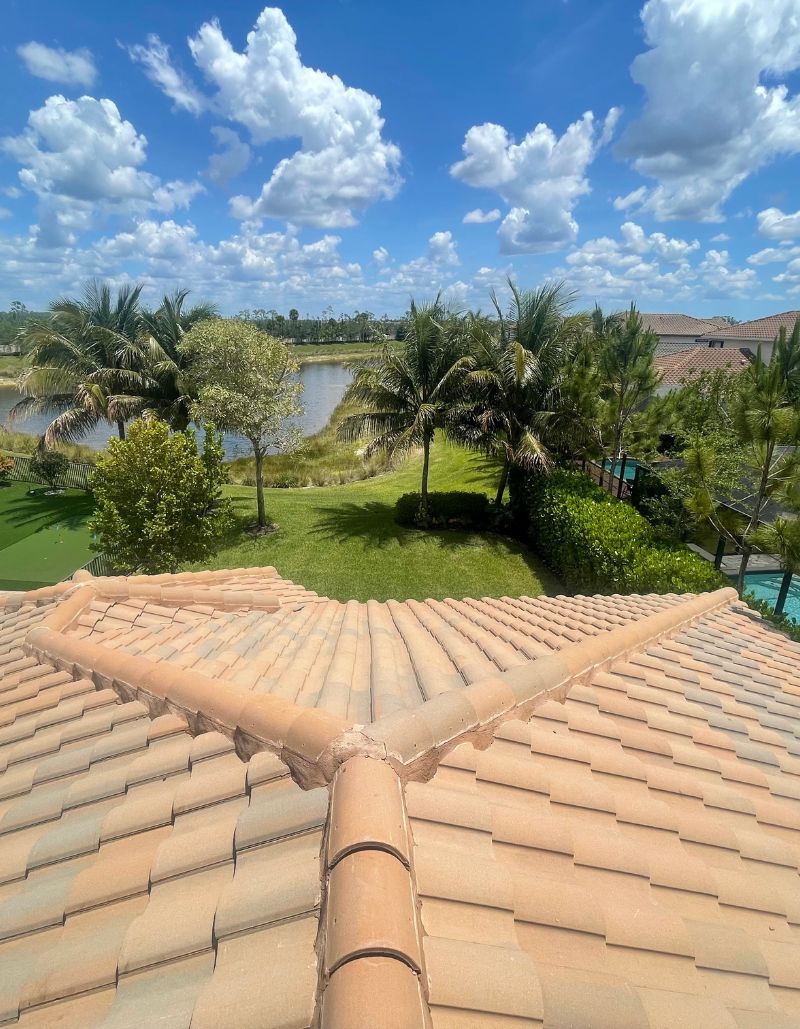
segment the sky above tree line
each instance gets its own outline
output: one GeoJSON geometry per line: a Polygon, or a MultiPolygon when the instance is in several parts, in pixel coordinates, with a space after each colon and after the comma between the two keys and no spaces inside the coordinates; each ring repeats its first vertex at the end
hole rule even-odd
{"type": "Polygon", "coordinates": [[[230,314],[242,308],[298,308],[302,314],[358,308],[394,315],[439,290],[457,305],[487,308],[489,293],[510,275],[525,285],[563,278],[587,306],[621,307],[634,300],[642,309],[751,317],[800,307],[800,12],[797,0],[614,0],[405,0],[401,5],[362,0],[293,0],[280,8],[206,2],[6,0],[0,76],[0,308],[18,298],[34,309],[96,275],[116,283],[142,281],[150,301],[181,284],[230,314]]]}

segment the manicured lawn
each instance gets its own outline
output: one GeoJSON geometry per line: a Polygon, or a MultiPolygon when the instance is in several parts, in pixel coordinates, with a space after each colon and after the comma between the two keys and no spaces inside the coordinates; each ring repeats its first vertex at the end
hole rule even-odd
{"type": "Polygon", "coordinates": [[[54,496],[44,496],[43,487],[28,483],[14,482],[6,486],[0,486],[0,589],[22,590],[52,584],[63,579],[94,556],[89,547],[90,535],[86,524],[93,510],[90,496],[83,491],[69,490],[54,496]],[[38,490],[34,495],[27,494],[30,489],[38,490]]]}
{"type": "MultiPolygon", "coordinates": [[[[426,532],[402,528],[394,523],[394,503],[399,495],[419,488],[420,460],[414,456],[399,470],[345,485],[307,489],[267,490],[267,514],[279,526],[276,533],[254,540],[241,534],[202,567],[217,568],[274,564],[280,574],[334,599],[381,600],[558,593],[561,587],[533,553],[517,543],[491,534],[456,532],[426,532]]],[[[432,451],[430,489],[496,492],[497,468],[480,457],[438,440],[432,451]]],[[[255,492],[253,488],[232,486],[227,489],[243,519],[252,522],[255,516],[255,492]]]]}

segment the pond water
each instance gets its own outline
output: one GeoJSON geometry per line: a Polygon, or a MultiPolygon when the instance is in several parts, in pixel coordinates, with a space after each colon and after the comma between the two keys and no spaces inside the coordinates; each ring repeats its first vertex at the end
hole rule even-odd
{"type": "MultiPolygon", "coordinates": [[[[313,435],[326,425],[352,379],[352,373],[343,363],[308,363],[301,366],[299,376],[304,388],[301,398],[304,413],[294,420],[305,436],[313,435]]],[[[8,413],[21,397],[13,387],[0,384],[0,425],[10,429],[39,436],[53,419],[48,415],[35,415],[23,421],[19,420],[12,425],[7,420],[8,413]]],[[[102,423],[79,442],[96,449],[102,449],[110,437],[116,434],[116,429],[102,423]]],[[[226,456],[230,458],[247,455],[251,451],[248,442],[232,433],[226,433],[223,442],[226,456]]]]}

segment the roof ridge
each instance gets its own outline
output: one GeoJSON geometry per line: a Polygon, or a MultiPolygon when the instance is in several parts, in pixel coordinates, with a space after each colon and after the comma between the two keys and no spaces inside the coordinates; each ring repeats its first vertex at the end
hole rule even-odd
{"type": "Polygon", "coordinates": [[[370,724],[357,724],[315,708],[302,707],[281,697],[255,693],[234,683],[117,650],[65,633],[97,595],[99,583],[84,581],[41,622],[26,633],[24,652],[74,675],[92,680],[100,689],[111,687],[125,700],[139,699],[152,714],[177,713],[186,718],[194,734],[216,729],[233,740],[241,757],[248,757],[260,749],[275,752],[290,769],[296,781],[306,789],[331,783],[338,767],[356,755],[376,757],[389,763],[403,779],[429,780],[444,755],[462,742],[470,741],[480,747],[488,746],[497,728],[508,719],[529,718],[535,708],[550,699],[564,700],[570,686],[590,680],[595,672],[658,639],[669,636],[691,622],[738,600],[735,589],[727,588],[691,597],[663,610],[457,690],[439,694],[415,709],[395,711],[370,724]]]}

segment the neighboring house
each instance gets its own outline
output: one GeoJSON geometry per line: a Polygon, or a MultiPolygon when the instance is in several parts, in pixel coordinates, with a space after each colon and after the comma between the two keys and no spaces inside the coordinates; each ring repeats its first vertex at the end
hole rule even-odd
{"type": "Polygon", "coordinates": [[[771,359],[774,341],[782,327],[789,334],[793,331],[795,324],[800,316],[800,310],[795,310],[732,325],[726,325],[721,329],[708,331],[698,339],[698,343],[711,347],[727,348],[732,347],[736,348],[747,347],[754,352],[761,348],[762,359],[768,363],[771,359]]]}
{"type": "Polygon", "coordinates": [[[657,353],[669,353],[695,345],[698,338],[705,333],[721,330],[725,323],[720,319],[700,319],[683,314],[640,312],[644,328],[656,334],[659,338],[657,353]]]}
{"type": "Polygon", "coordinates": [[[800,1018],[800,648],[740,602],[731,588],[704,595],[561,597],[356,603],[327,600],[281,579],[271,567],[168,576],[93,579],[0,597],[0,954],[3,1025],[32,1029],[116,1029],[157,1026],[185,1029],[452,1029],[547,1027],[790,1029],[800,1018]]]}
{"type": "Polygon", "coordinates": [[[656,391],[657,395],[665,395],[703,372],[727,371],[731,374],[739,374],[755,359],[751,350],[729,348],[719,349],[697,346],[688,349],[684,349],[671,353],[657,355],[654,362],[656,370],[662,379],[656,391]]]}

